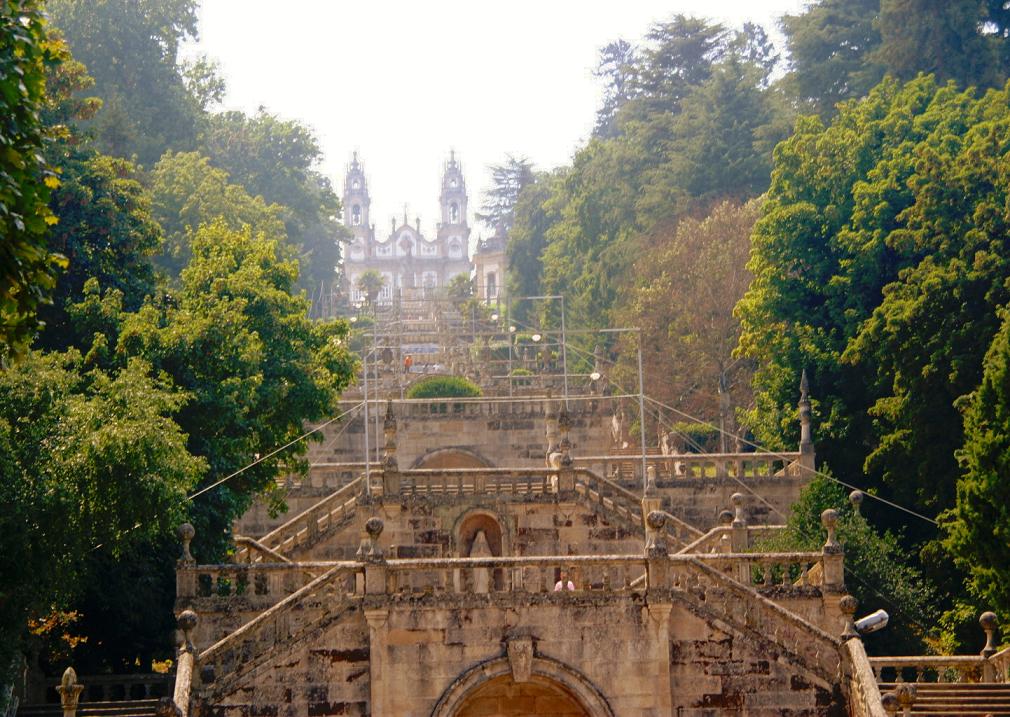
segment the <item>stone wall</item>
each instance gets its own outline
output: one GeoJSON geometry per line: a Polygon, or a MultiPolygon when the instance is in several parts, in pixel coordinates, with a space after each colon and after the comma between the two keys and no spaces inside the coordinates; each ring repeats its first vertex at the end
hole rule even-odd
{"type": "Polygon", "coordinates": [[[697,613],[674,597],[610,594],[547,593],[539,595],[369,596],[339,623],[301,643],[276,652],[269,661],[219,695],[211,685],[202,688],[210,700],[206,714],[229,716],[306,714],[417,717],[481,714],[473,704],[483,695],[493,697],[495,709],[523,714],[522,701],[550,696],[579,705],[587,715],[708,717],[741,714],[758,717],[844,714],[841,697],[821,675],[792,658],[771,639],[761,640],[697,613]]]}

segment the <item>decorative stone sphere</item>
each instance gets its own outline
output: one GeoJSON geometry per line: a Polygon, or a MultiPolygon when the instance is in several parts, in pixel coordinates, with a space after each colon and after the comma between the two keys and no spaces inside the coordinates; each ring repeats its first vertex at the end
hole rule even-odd
{"type": "Polygon", "coordinates": [[[666,517],[661,511],[651,511],[647,516],[647,525],[654,530],[659,530],[663,528],[666,522],[666,517]]]}
{"type": "Polygon", "coordinates": [[[384,523],[379,517],[372,517],[367,520],[365,524],[365,532],[373,539],[378,539],[384,528],[384,523]]]}
{"type": "Polygon", "coordinates": [[[990,611],[987,611],[982,613],[979,619],[979,623],[983,630],[994,630],[997,624],[997,617],[995,613],[990,611]]]}
{"type": "Polygon", "coordinates": [[[178,537],[184,542],[190,542],[195,536],[195,529],[192,524],[187,522],[180,525],[177,530],[178,537]]]}
{"type": "Polygon", "coordinates": [[[185,610],[178,616],[177,621],[178,627],[182,630],[187,633],[193,630],[197,626],[198,620],[197,614],[191,610],[185,610]]]}
{"type": "Polygon", "coordinates": [[[892,693],[886,693],[881,698],[881,702],[884,709],[888,714],[896,714],[899,707],[899,702],[897,696],[892,693]]]}
{"type": "Polygon", "coordinates": [[[727,510],[723,510],[719,515],[719,519],[720,523],[724,526],[730,525],[734,519],[734,515],[732,511],[727,510]]]}
{"type": "Polygon", "coordinates": [[[853,490],[848,497],[849,501],[853,508],[857,509],[861,506],[863,502],[865,497],[863,492],[859,490],[853,490]]]}
{"type": "Polygon", "coordinates": [[[851,595],[844,595],[839,601],[839,608],[844,615],[850,616],[854,615],[858,605],[857,599],[851,595]]]}
{"type": "Polygon", "coordinates": [[[744,500],[744,495],[738,492],[731,495],[731,503],[735,506],[739,506],[743,504],[744,500]]]}
{"type": "Polygon", "coordinates": [[[822,524],[825,528],[832,529],[837,525],[838,515],[837,511],[834,509],[825,509],[821,515],[821,520],[822,524]]]}

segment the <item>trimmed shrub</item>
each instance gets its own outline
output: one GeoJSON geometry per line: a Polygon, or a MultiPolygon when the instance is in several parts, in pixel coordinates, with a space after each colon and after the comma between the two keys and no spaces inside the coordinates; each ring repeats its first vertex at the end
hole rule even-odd
{"type": "Polygon", "coordinates": [[[477,397],[481,395],[481,391],[478,386],[465,378],[456,376],[432,376],[423,379],[412,385],[406,393],[406,397],[411,399],[422,398],[454,398],[477,397]]]}

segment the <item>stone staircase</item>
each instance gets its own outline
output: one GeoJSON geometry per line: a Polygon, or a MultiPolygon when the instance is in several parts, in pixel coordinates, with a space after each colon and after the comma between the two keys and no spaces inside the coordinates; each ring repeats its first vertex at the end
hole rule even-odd
{"type": "MultiPolygon", "coordinates": [[[[76,713],[80,717],[154,717],[159,701],[156,699],[91,702],[80,702],[76,713]]],[[[17,713],[18,717],[62,717],[63,713],[60,704],[28,704],[18,708],[17,713]]]]}
{"type": "MultiPolygon", "coordinates": [[[[911,715],[934,716],[977,715],[1010,716],[1010,684],[986,683],[914,683],[915,699],[911,706],[911,715]]],[[[899,685],[908,683],[880,683],[880,689],[882,693],[894,691],[899,685]]]]}

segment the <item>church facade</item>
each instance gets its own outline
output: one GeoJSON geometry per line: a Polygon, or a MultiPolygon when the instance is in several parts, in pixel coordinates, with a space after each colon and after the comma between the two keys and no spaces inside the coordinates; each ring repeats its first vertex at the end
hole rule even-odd
{"type": "Polygon", "coordinates": [[[377,237],[375,224],[370,221],[370,198],[363,168],[355,154],[346,174],[344,192],[344,222],[351,234],[351,242],[345,253],[344,274],[347,294],[354,305],[366,300],[365,292],[359,289],[359,280],[367,271],[376,271],[384,280],[376,302],[383,304],[391,303],[397,296],[415,298],[433,295],[437,289],[444,287],[456,276],[462,274],[469,276],[472,267],[469,255],[469,242],[471,231],[467,218],[468,197],[461,167],[453,152],[445,164],[439,198],[440,214],[434,237],[427,237],[422,233],[419,218],[411,226],[405,212],[401,223],[393,218],[388,235],[382,238],[377,237]]]}

